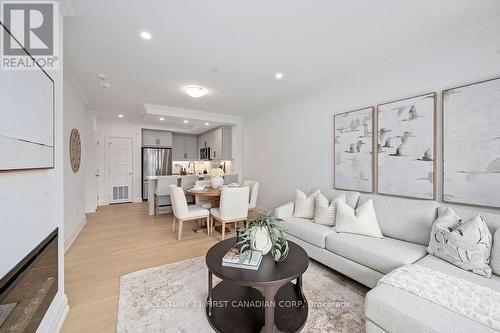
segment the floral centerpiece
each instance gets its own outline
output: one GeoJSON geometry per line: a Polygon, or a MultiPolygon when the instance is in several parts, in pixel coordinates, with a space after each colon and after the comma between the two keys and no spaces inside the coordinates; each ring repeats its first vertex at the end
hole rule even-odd
{"type": "Polygon", "coordinates": [[[215,169],[211,169],[208,173],[211,178],[210,181],[211,181],[211,185],[213,189],[219,189],[224,183],[224,178],[223,180],[224,172],[222,169],[223,168],[213,168],[215,169]]]}
{"type": "Polygon", "coordinates": [[[249,250],[261,251],[263,255],[264,255],[270,252],[276,262],[284,261],[288,257],[289,247],[288,242],[285,235],[283,227],[281,223],[282,220],[274,216],[267,216],[250,221],[248,226],[241,235],[241,240],[238,244],[240,246],[240,262],[244,262],[251,253],[249,250]]]}

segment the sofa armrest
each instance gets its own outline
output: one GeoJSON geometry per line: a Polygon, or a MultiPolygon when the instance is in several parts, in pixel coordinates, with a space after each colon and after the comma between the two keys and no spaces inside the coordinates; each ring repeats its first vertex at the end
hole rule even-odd
{"type": "Polygon", "coordinates": [[[292,216],[294,211],[294,202],[289,202],[285,204],[280,206],[275,209],[275,216],[281,219],[286,218],[288,218],[292,216]]]}

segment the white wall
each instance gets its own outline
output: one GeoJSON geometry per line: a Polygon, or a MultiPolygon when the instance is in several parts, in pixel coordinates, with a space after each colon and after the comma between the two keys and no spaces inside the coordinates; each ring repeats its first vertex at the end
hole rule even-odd
{"type": "Polygon", "coordinates": [[[85,105],[78,95],[69,81],[65,79],[64,82],[64,192],[65,190],[64,204],[65,243],[67,247],[81,229],[86,220],[85,213],[94,211],[91,201],[91,187],[94,180],[88,176],[93,172],[96,157],[94,148],[96,139],[93,135],[93,122],[92,115],[85,112],[85,105]],[[70,133],[74,127],[79,131],[81,142],[81,149],[82,157],[79,171],[75,174],[71,167],[69,155],[69,143],[70,133]]]}
{"type": "MultiPolygon", "coordinates": [[[[468,31],[458,31],[452,36],[436,36],[436,41],[429,41],[430,46],[416,45],[381,61],[374,61],[352,69],[352,75],[329,83],[327,88],[320,89],[313,95],[265,112],[244,119],[244,179],[255,179],[261,182],[258,205],[261,209],[267,211],[293,198],[296,187],[307,191],[312,187],[333,187],[333,114],[339,113],[411,96],[436,91],[479,80],[500,76],[500,21],[494,21],[468,31]]],[[[438,124],[437,147],[441,147],[440,129],[441,119],[439,115],[438,124]]],[[[442,167],[437,163],[437,184],[441,183],[440,175],[442,167]]],[[[438,116],[441,112],[440,97],[438,93],[438,116]]],[[[439,184],[437,198],[441,198],[441,188],[439,184]]],[[[293,73],[289,73],[286,79],[293,79],[293,73]]],[[[440,149],[436,160],[440,160],[440,149]]]]}
{"type": "MultiPolygon", "coordinates": [[[[48,73],[55,81],[55,169],[0,173],[0,211],[2,215],[1,219],[0,246],[0,277],[4,276],[11,269],[56,228],[59,228],[59,260],[58,291],[38,329],[38,332],[54,332],[60,324],[68,309],[67,300],[64,289],[64,235],[63,212],[63,116],[63,68],[62,57],[60,57],[60,70],[48,73]]],[[[62,14],[59,18],[60,26],[60,46],[62,51],[63,26],[62,14]]]]}

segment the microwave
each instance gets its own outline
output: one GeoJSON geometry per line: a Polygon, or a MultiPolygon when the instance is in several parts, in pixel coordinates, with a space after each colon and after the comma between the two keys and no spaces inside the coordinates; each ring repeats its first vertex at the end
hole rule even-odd
{"type": "Polygon", "coordinates": [[[210,148],[208,147],[204,148],[201,148],[200,151],[200,160],[210,160],[210,148]]]}

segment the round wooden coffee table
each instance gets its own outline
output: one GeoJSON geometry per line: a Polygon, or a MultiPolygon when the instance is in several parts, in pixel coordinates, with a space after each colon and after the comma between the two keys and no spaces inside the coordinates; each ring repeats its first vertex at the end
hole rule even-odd
{"type": "Polygon", "coordinates": [[[218,332],[267,332],[299,332],[305,324],[308,314],[308,305],[302,290],[302,274],[308,269],[309,259],[307,253],[298,245],[289,241],[289,255],[284,262],[276,263],[270,255],[264,256],[258,270],[255,271],[222,266],[222,258],[228,250],[236,245],[236,238],[231,238],[220,242],[210,248],[206,256],[206,262],[208,269],[208,295],[206,307],[206,312],[208,320],[213,329],[218,332]],[[213,275],[223,280],[213,288],[213,275]],[[291,282],[296,279],[296,283],[291,282]]]}

